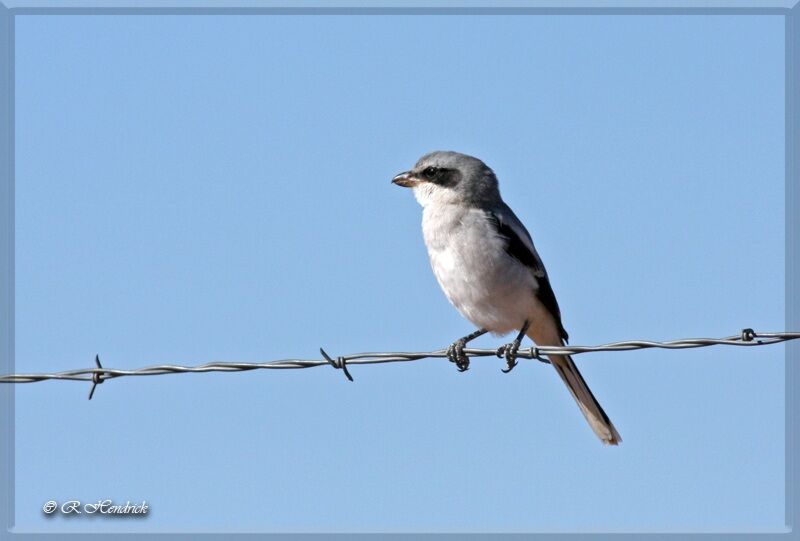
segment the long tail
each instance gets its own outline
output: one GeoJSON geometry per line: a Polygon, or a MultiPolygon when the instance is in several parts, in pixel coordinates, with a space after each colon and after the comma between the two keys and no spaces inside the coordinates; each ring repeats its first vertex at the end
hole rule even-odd
{"type": "Polygon", "coordinates": [[[552,355],[550,359],[552,364],[576,401],[592,429],[604,444],[617,445],[622,439],[586,383],[570,356],[558,356],[552,355]]]}

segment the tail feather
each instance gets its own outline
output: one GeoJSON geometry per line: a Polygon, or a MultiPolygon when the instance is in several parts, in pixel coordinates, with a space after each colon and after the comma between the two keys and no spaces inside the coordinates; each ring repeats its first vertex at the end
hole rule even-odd
{"type": "Polygon", "coordinates": [[[558,356],[554,355],[550,357],[552,364],[576,401],[592,429],[604,444],[617,445],[622,439],[586,383],[570,356],[558,356]]]}

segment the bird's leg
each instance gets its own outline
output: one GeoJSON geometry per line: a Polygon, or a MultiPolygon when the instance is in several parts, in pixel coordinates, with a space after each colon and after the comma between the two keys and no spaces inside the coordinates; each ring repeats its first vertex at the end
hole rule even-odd
{"type": "Polygon", "coordinates": [[[469,358],[464,353],[464,348],[468,342],[488,332],[486,329],[478,329],[472,333],[459,339],[449,346],[446,352],[447,357],[449,361],[455,363],[459,371],[462,372],[467,370],[469,366],[469,358]]]}
{"type": "Polygon", "coordinates": [[[515,340],[511,343],[500,347],[497,351],[497,357],[503,357],[504,355],[507,364],[507,368],[501,370],[505,373],[509,373],[517,364],[516,359],[518,350],[520,346],[522,338],[524,337],[529,327],[529,321],[526,320],[515,340]]]}

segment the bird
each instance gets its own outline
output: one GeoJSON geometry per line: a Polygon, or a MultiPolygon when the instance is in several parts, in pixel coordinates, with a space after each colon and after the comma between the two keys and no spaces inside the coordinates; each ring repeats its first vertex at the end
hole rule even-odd
{"type": "MultiPolygon", "coordinates": [[[[411,189],[422,208],[422,232],[433,272],[447,299],[477,330],[453,342],[446,350],[447,357],[462,372],[469,368],[469,359],[463,351],[468,342],[489,332],[497,336],[519,331],[514,341],[498,348],[498,356],[504,357],[507,365],[503,372],[510,372],[514,367],[522,339],[526,335],[539,346],[564,346],[570,338],[563,325],[560,310],[545,267],[526,228],[502,198],[495,172],[478,158],[453,151],[435,151],[423,155],[412,168],[393,177],[392,184],[411,189]]],[[[570,355],[548,355],[551,364],[567,387],[593,431],[605,445],[617,445],[623,440],[590,389],[570,355]]]]}

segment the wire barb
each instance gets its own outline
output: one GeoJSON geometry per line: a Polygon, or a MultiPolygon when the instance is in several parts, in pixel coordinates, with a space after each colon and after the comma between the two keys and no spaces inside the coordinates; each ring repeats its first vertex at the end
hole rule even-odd
{"type": "MultiPolygon", "coordinates": [[[[92,385],[90,392],[88,396],[88,400],[91,400],[95,391],[96,386],[104,382],[102,370],[93,372],[91,377],[92,385]]],[[[103,369],[99,359],[99,353],[95,358],[95,363],[98,369],[103,369]]]]}
{"type": "Polygon", "coordinates": [[[551,364],[548,358],[541,358],[540,352],[538,347],[532,346],[529,353],[531,359],[536,360],[542,363],[547,364],[551,364]]]}
{"type": "Polygon", "coordinates": [[[335,361],[323,350],[325,349],[320,348],[320,353],[326,360],[330,364],[336,369],[341,369],[344,373],[347,379],[352,382],[354,381],[347,367],[346,362],[346,358],[341,356],[337,357],[335,361]]]}
{"type": "MultiPolygon", "coordinates": [[[[0,375],[0,383],[32,383],[47,380],[89,381],[92,385],[88,399],[93,397],[96,387],[106,380],[126,376],[149,376],[182,373],[237,372],[261,369],[298,369],[322,366],[331,366],[342,371],[349,381],[353,381],[347,365],[358,364],[375,364],[418,361],[425,359],[447,359],[447,349],[425,352],[399,352],[359,353],[333,358],[320,348],[323,359],[288,359],[257,363],[235,362],[211,362],[197,366],[159,365],[127,370],[104,368],[97,354],[95,358],[96,367],[52,373],[0,375]]],[[[519,350],[516,357],[520,359],[534,359],[548,364],[546,357],[553,355],[577,355],[582,353],[628,351],[653,348],[668,349],[687,349],[719,345],[734,346],[760,346],[800,339],[800,332],[764,332],[756,333],[753,329],[745,328],[739,334],[722,338],[693,338],[659,342],[655,341],[635,340],[592,346],[536,346],[519,350]]],[[[469,357],[488,357],[498,354],[498,349],[469,349],[463,351],[469,357]]]]}

